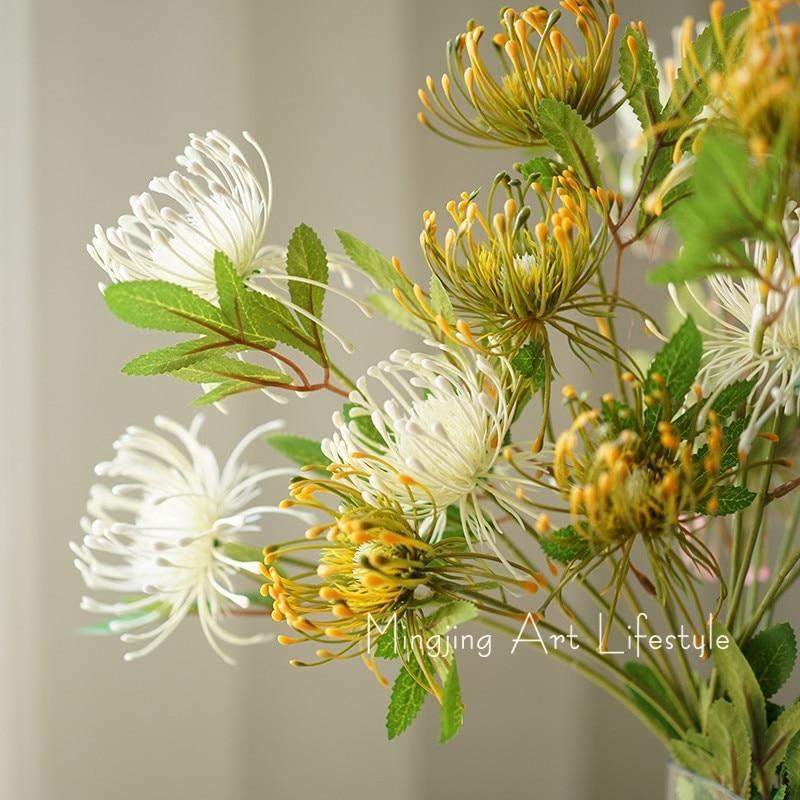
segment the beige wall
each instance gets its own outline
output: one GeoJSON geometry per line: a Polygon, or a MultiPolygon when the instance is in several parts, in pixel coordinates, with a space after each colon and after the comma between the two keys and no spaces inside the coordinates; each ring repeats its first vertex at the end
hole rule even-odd
{"type": "MultiPolygon", "coordinates": [[[[284,243],[295,223],[307,221],[334,247],[333,227],[351,230],[415,269],[420,212],[489,179],[516,156],[455,149],[417,128],[415,88],[427,72],[441,72],[444,43],[472,14],[492,22],[498,3],[488,0],[291,2],[236,0],[111,2],[99,0],[3,0],[3,208],[2,367],[14,390],[3,401],[2,523],[8,546],[0,574],[3,629],[0,752],[1,798],[29,800],[304,797],[396,798],[549,797],[639,798],[659,791],[664,757],[636,724],[554,662],[532,655],[465,661],[462,670],[468,718],[464,732],[446,748],[437,746],[435,715],[389,746],[382,723],[388,697],[358,666],[296,672],[278,647],[242,652],[237,670],[222,665],[190,624],[143,662],[123,664],[119,642],[79,637],[81,586],[65,544],[75,536],[94,462],[108,457],[112,441],[128,423],[148,423],[157,412],[188,420],[193,390],[166,379],[139,380],[119,374],[120,363],[146,347],[146,336],[116,323],[104,309],[95,285],[100,275],[82,249],[96,220],[109,225],[153,174],[166,172],[189,131],[251,129],[270,155],[277,195],[269,239],[284,243]],[[599,724],[613,721],[614,737],[598,735],[599,724]],[[633,765],[639,782],[632,786],[621,770],[633,765]]],[[[328,431],[331,401],[317,397],[283,411],[254,396],[232,403],[232,416],[208,413],[208,437],[223,450],[257,421],[279,414],[313,437],[328,431]]],[[[353,372],[402,343],[401,335],[378,322],[367,323],[339,305],[333,316],[358,343],[353,372]]],[[[646,18],[665,46],[664,3],[623,4],[622,14],[646,18]]],[[[674,22],[688,8],[671,8],[674,22]]]]}

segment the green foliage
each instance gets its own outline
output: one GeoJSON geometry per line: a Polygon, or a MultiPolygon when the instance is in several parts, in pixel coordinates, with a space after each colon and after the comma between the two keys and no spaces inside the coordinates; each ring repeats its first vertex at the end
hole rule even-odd
{"type": "Polygon", "coordinates": [[[427,626],[427,630],[432,634],[442,636],[455,627],[473,619],[477,616],[478,612],[476,607],[473,603],[466,601],[454,601],[441,607],[431,618],[427,626]]]}
{"type": "MultiPolygon", "coordinates": [[[[672,91],[663,111],[663,118],[679,117],[687,124],[701,111],[708,98],[708,91],[702,79],[697,77],[697,70],[693,65],[687,67],[682,66],[678,69],[672,91]]],[[[721,70],[723,66],[723,58],[713,28],[710,24],[697,37],[693,45],[697,60],[704,74],[721,70]]],[[[730,42],[734,33],[749,13],[749,9],[741,9],[724,16],[719,23],[724,43],[730,42]]],[[[675,139],[682,132],[682,128],[678,128],[673,135],[675,139]]]]}
{"type": "Polygon", "coordinates": [[[211,303],[196,295],[184,287],[163,281],[148,280],[123,282],[108,286],[104,293],[104,299],[109,308],[118,318],[132,325],[146,329],[177,332],[206,334],[210,332],[230,338],[236,336],[236,330],[227,323],[220,310],[211,303]]]}
{"type": "Polygon", "coordinates": [[[379,638],[375,650],[373,654],[375,658],[380,658],[389,660],[399,658],[401,650],[405,649],[405,631],[402,620],[398,620],[396,624],[396,637],[395,634],[395,626],[393,623],[379,638]]]}
{"type": "Polygon", "coordinates": [[[658,392],[662,399],[648,406],[645,413],[645,427],[647,435],[651,436],[655,434],[660,419],[670,420],[676,410],[680,408],[699,370],[702,353],[702,341],[701,336],[691,317],[687,317],[682,326],[653,359],[648,371],[644,387],[645,395],[651,395],[658,392]]]}
{"type": "Polygon", "coordinates": [[[581,181],[586,185],[592,187],[600,185],[600,168],[594,140],[590,130],[578,113],[565,103],[545,97],[538,105],[537,114],[539,127],[550,145],[566,164],[572,167],[581,181]]]}
{"type": "Polygon", "coordinates": [[[765,629],[750,639],[743,649],[743,653],[754,672],[765,697],[769,698],[778,692],[791,675],[797,658],[797,641],[792,627],[787,621],[765,629]]]}
{"type": "Polygon", "coordinates": [[[546,354],[542,345],[535,341],[530,341],[520,348],[511,360],[512,367],[521,375],[531,381],[533,390],[537,391],[544,385],[546,378],[546,354]]]}
{"type": "Polygon", "coordinates": [[[746,401],[756,382],[756,379],[740,380],[733,383],[724,388],[712,403],[711,408],[718,414],[720,418],[725,419],[735,413],[746,401]]]}
{"type": "Polygon", "coordinates": [[[796,733],[790,740],[787,746],[784,758],[784,768],[789,790],[793,799],[800,796],[800,733],[796,733]]]}
{"type": "Polygon", "coordinates": [[[397,288],[401,291],[405,290],[405,285],[389,260],[378,251],[351,234],[341,230],[335,231],[345,252],[354,264],[373,280],[376,285],[389,293],[393,288],[397,288]]]}
{"type": "Polygon", "coordinates": [[[402,328],[418,335],[424,335],[429,332],[427,326],[418,318],[406,312],[392,296],[383,294],[373,293],[367,296],[366,300],[372,308],[393,323],[402,328]]]}
{"type": "Polygon", "coordinates": [[[348,402],[343,404],[342,410],[345,420],[349,423],[356,426],[360,434],[378,445],[385,445],[385,441],[378,430],[375,426],[369,414],[363,411],[362,407],[354,403],[348,402]]]}
{"type": "Polygon", "coordinates": [[[191,365],[213,353],[228,353],[240,348],[232,343],[228,339],[212,334],[198,339],[186,341],[175,345],[148,352],[133,359],[123,366],[122,370],[125,374],[142,376],[168,373],[191,365]]]}
{"type": "Polygon", "coordinates": [[[653,282],[677,282],[696,279],[721,271],[731,274],[743,274],[750,263],[741,241],[748,236],[770,240],[781,233],[771,228],[770,211],[776,176],[776,159],[768,158],[764,164],[756,165],[751,159],[745,143],[732,135],[712,132],[705,137],[702,151],[697,157],[691,180],[692,194],[674,207],[670,215],[684,245],[678,258],[655,269],[649,276],[653,282]]]}
{"type": "MultiPolygon", "coordinates": [[[[744,487],[739,485],[729,485],[721,488],[717,493],[716,497],[718,504],[716,511],[712,514],[715,516],[726,516],[747,508],[751,505],[756,496],[754,492],[748,490],[744,487]]],[[[704,509],[702,509],[703,513],[712,513],[704,509]]]]}
{"type": "Polygon", "coordinates": [[[723,699],[718,699],[710,706],[708,718],[708,739],[711,751],[714,755],[714,768],[717,775],[716,780],[727,787],[746,800],[750,792],[750,779],[752,767],[752,756],[751,745],[747,727],[739,710],[731,703],[723,699]]]}
{"type": "Polygon", "coordinates": [[[441,315],[449,325],[455,325],[456,319],[452,304],[450,298],[440,280],[435,275],[431,275],[430,284],[430,297],[431,307],[436,315],[441,315]]]}
{"type": "Polygon", "coordinates": [[[638,30],[629,25],[622,36],[619,53],[619,67],[620,79],[631,107],[645,132],[661,119],[661,103],[659,95],[659,80],[657,63],[650,49],[646,37],[638,30]],[[636,42],[637,58],[635,63],[628,45],[629,37],[636,42]]]}
{"type": "Polygon", "coordinates": [[[527,181],[538,181],[545,191],[549,191],[552,185],[552,178],[559,175],[562,170],[561,166],[557,163],[548,158],[539,156],[531,159],[519,166],[519,170],[523,178],[527,181]]]}
{"type": "Polygon", "coordinates": [[[415,719],[425,700],[426,692],[424,685],[427,680],[420,666],[413,658],[409,663],[404,664],[393,685],[386,720],[387,735],[390,740],[404,732],[415,719]]]}
{"type": "MultiPolygon", "coordinates": [[[[198,338],[155,350],[132,359],[122,368],[126,374],[137,375],[169,374],[189,382],[210,384],[213,388],[195,402],[202,405],[216,402],[231,395],[259,388],[289,386],[293,379],[284,372],[240,359],[228,358],[230,354],[253,350],[272,354],[278,341],[300,351],[320,365],[325,359],[325,348],[322,333],[317,323],[298,312],[294,314],[278,300],[246,285],[231,261],[224,253],[216,251],[214,261],[218,307],[184,287],[163,281],[131,281],[111,285],[105,290],[104,298],[111,311],[122,320],[138,327],[172,332],[202,334],[198,338]]],[[[287,274],[314,281],[321,285],[289,281],[289,292],[293,303],[318,318],[321,314],[327,276],[327,257],[317,235],[307,225],[299,225],[293,234],[287,258],[287,274]]]]}
{"type": "Polygon", "coordinates": [[[442,705],[440,715],[440,742],[443,743],[453,738],[460,729],[463,722],[463,703],[461,699],[459,676],[455,657],[453,658],[444,684],[442,705]]]}
{"type": "Polygon", "coordinates": [[[539,542],[542,549],[547,556],[554,561],[564,564],[577,560],[581,561],[590,555],[591,549],[587,541],[571,525],[554,531],[540,537],[539,542]]]}
{"type": "MultiPolygon", "coordinates": [[[[292,302],[305,310],[318,319],[322,317],[322,307],[328,276],[328,266],[326,252],[317,234],[307,224],[300,224],[293,232],[287,248],[286,269],[289,275],[308,280],[312,280],[324,285],[318,286],[298,281],[289,281],[289,290],[292,302]]],[[[310,333],[315,333],[317,326],[314,320],[299,314],[301,325],[310,333]]]]}
{"type": "Polygon", "coordinates": [[[264,440],[272,448],[299,466],[314,465],[328,465],[330,461],[321,450],[320,443],[311,439],[295,435],[278,433],[265,436],[264,440]]]}
{"type": "Polygon", "coordinates": [[[628,687],[628,691],[633,701],[642,712],[656,723],[666,734],[672,738],[678,737],[680,732],[663,712],[666,712],[673,721],[681,720],[681,716],[669,692],[659,676],[649,667],[637,661],[629,661],[624,666],[624,671],[636,688],[628,687]]]}

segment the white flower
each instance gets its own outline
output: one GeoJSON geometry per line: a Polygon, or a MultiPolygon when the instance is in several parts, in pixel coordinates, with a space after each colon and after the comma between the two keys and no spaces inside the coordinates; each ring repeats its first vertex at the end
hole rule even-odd
{"type": "Polygon", "coordinates": [[[517,479],[499,468],[497,463],[514,416],[514,397],[517,379],[505,360],[494,366],[482,357],[441,347],[442,352],[434,355],[397,350],[388,359],[368,369],[367,374],[389,399],[378,400],[368,379],[361,377],[349,398],[355,405],[348,423],[338,412],[333,419],[338,432],[321,444],[325,453],[333,462],[349,466],[343,474],[360,490],[366,502],[374,502],[378,494],[397,500],[406,511],[418,516],[433,540],[443,533],[447,506],[457,505],[467,540],[493,545],[498,523],[485,502],[494,498],[501,510],[517,518],[518,502],[509,488],[517,479]],[[375,427],[370,433],[369,422],[375,427]]]}
{"type": "MultiPolygon", "coordinates": [[[[764,298],[762,292],[763,282],[752,278],[735,278],[722,274],[710,275],[708,284],[713,293],[711,303],[697,296],[695,289],[687,286],[694,301],[701,305],[714,323],[713,327],[699,326],[704,336],[704,356],[699,378],[705,392],[711,392],[710,404],[716,394],[737,379],[755,380],[755,384],[749,398],[751,420],[740,440],[740,450],[746,453],[761,428],[775,412],[782,409],[788,414],[800,414],[800,395],[797,390],[800,379],[800,288],[797,284],[796,272],[800,267],[800,235],[792,244],[793,269],[786,269],[781,258],[776,263],[770,281],[783,292],[769,291],[764,298]]],[[[754,246],[754,264],[760,269],[764,267],[767,250],[761,242],[754,246]]],[[[674,302],[681,312],[686,313],[680,306],[675,287],[671,286],[670,291],[674,302]]]]}
{"type": "Polygon", "coordinates": [[[150,181],[148,189],[170,200],[171,204],[160,208],[150,193],[130,197],[132,214],[120,216],[117,226],[105,231],[98,225],[88,252],[114,282],[143,279],[158,279],[180,284],[208,299],[216,298],[213,260],[215,251],[222,251],[229,257],[242,277],[246,278],[264,266],[267,261],[264,242],[272,201],[272,184],[267,160],[255,140],[246,132],[242,135],[255,149],[262,163],[266,178],[266,191],[238,146],[219,131],[211,131],[203,137],[191,134],[189,144],[176,160],[186,174],[174,170],[168,177],[156,177],[150,181]]]}
{"type": "Polygon", "coordinates": [[[85,535],[82,544],[71,543],[76,565],[89,589],[121,593],[125,598],[105,603],[85,596],[81,604],[86,611],[112,615],[108,630],[121,633],[122,641],[144,643],[140,649],[125,654],[126,661],[144,656],[163,642],[188,614],[195,611],[210,646],[227,662],[234,663],[220,648],[217,639],[227,644],[250,644],[265,640],[263,635],[240,637],[222,628],[221,618],[231,610],[248,608],[248,598],[235,590],[232,579],[239,569],[259,574],[259,562],[236,562],[224,554],[220,546],[238,541],[241,534],[259,530],[256,523],[264,512],[303,516],[293,511],[253,503],[260,490],[259,484],[267,478],[295,474],[291,469],[256,470],[239,461],[244,449],[264,432],[281,427],[282,422],[270,422],[251,431],[239,442],[221,469],[213,453],[196,439],[203,417],[197,416],[188,429],[162,416],[154,420],[157,427],[173,435],[178,443],[154,431],[132,426],[115,444],[115,459],[97,465],[96,474],[121,479],[113,488],[100,484],[92,487],[86,517],[80,522],[85,535]]]}

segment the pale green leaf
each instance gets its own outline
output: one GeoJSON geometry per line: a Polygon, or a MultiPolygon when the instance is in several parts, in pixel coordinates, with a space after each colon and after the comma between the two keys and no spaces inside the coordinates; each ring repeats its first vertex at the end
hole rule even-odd
{"type": "MultiPolygon", "coordinates": [[[[321,319],[325,288],[307,283],[306,280],[312,280],[322,284],[328,284],[328,262],[326,253],[321,241],[315,232],[307,225],[302,223],[294,229],[287,248],[286,265],[287,274],[304,280],[289,280],[289,291],[293,303],[309,312],[315,319],[321,319]]],[[[310,333],[314,332],[317,326],[313,320],[301,314],[297,314],[301,327],[310,333]]]]}
{"type": "Polygon", "coordinates": [[[386,726],[389,740],[394,738],[406,730],[416,717],[424,702],[426,694],[424,687],[426,679],[419,664],[413,659],[405,665],[398,675],[393,685],[386,720],[386,726]]]}
{"type": "Polygon", "coordinates": [[[331,462],[322,452],[319,442],[300,436],[279,433],[267,435],[264,440],[271,447],[299,466],[313,465],[326,465],[331,462]]]}
{"type": "Polygon", "coordinates": [[[461,728],[463,721],[463,703],[461,698],[459,677],[455,658],[453,658],[444,684],[442,705],[440,715],[440,742],[443,743],[453,738],[461,728]]]}

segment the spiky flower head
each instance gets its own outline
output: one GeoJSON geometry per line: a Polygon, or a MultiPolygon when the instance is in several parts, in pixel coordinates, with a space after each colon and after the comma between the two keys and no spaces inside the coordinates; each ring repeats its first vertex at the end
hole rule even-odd
{"type": "Polygon", "coordinates": [[[293,486],[292,497],[283,506],[304,508],[324,513],[329,521],[309,528],[304,539],[265,549],[262,594],[273,599],[272,619],[289,624],[293,634],[278,636],[279,643],[287,646],[313,641],[318,647],[315,662],[292,660],[294,666],[316,666],[340,659],[361,657],[380,682],[385,683],[372,658],[382,634],[391,636],[390,652],[406,661],[418,659],[426,690],[440,697],[442,687],[434,680],[439,666],[446,661],[446,652],[421,652],[414,639],[437,634],[435,613],[458,598],[481,605],[487,585],[503,585],[515,591],[535,592],[547,583],[544,576],[517,564],[526,575],[521,579],[495,573],[490,567],[500,559],[471,553],[460,535],[433,542],[420,528],[418,521],[406,514],[397,502],[379,495],[367,504],[356,489],[334,478],[298,480],[293,486]],[[313,552],[313,564],[303,561],[313,552]]]}
{"type": "Polygon", "coordinates": [[[667,422],[658,423],[656,434],[648,437],[643,419],[637,420],[634,412],[610,399],[601,409],[583,408],[577,413],[571,426],[557,438],[554,452],[553,475],[562,494],[568,499],[574,527],[597,549],[623,544],[638,536],[651,540],[673,535],[677,529],[706,509],[712,513],[718,509],[717,493],[722,469],[723,436],[721,427],[713,413],[707,434],[707,448],[699,458],[695,456],[693,439],[683,439],[676,427],[667,422]]]}
{"type": "Polygon", "coordinates": [[[425,211],[421,244],[428,264],[452,298],[455,316],[477,326],[490,346],[504,353],[540,335],[546,324],[558,329],[569,325],[567,314],[587,309],[593,298],[579,297],[596,272],[609,246],[605,224],[594,232],[590,213],[593,206],[603,218],[608,216],[617,198],[600,187],[587,192],[568,168],[550,179],[549,185],[527,179],[523,184],[501,173],[490,192],[485,213],[479,209],[475,192],[450,201],[446,207],[453,223],[441,242],[436,212],[425,211]],[[503,187],[505,198],[500,211],[494,207],[498,187],[503,187]]]}
{"type": "Polygon", "coordinates": [[[422,106],[455,134],[440,132],[423,112],[418,115],[420,122],[445,137],[464,144],[494,142],[509,146],[530,147],[545,143],[539,120],[540,103],[545,99],[560,101],[573,108],[591,126],[602,118],[604,104],[610,94],[607,84],[613,59],[613,40],[620,19],[613,11],[613,2],[562,0],[561,9],[550,12],[541,6],[533,6],[521,12],[506,7],[501,13],[502,31],[493,36],[491,41],[501,64],[500,75],[495,76],[485,62],[479,46],[486,29],[470,20],[466,31],[447,43],[448,73],[441,77],[441,94],[430,75],[426,81],[427,91],[419,89],[422,106]],[[580,43],[574,44],[559,23],[564,11],[573,18],[580,43]]]}
{"type": "Polygon", "coordinates": [[[706,73],[700,71],[700,62],[690,43],[690,35],[685,37],[684,70],[703,79],[709,93],[710,118],[738,130],[748,141],[752,154],[762,156],[771,151],[779,137],[786,136],[787,151],[796,158],[800,144],[800,98],[797,87],[800,76],[800,24],[783,20],[780,15],[786,7],[793,4],[786,0],[750,0],[749,9],[733,32],[726,39],[722,22],[724,2],[717,0],[711,6],[711,23],[722,57],[722,68],[706,73]]]}
{"type": "MultiPolygon", "coordinates": [[[[800,286],[797,279],[800,266],[800,236],[796,232],[796,220],[786,219],[787,236],[795,231],[791,249],[791,259],[779,253],[775,246],[761,242],[748,244],[756,269],[765,279],[714,274],[707,279],[709,297],[701,296],[696,288],[687,283],[687,290],[695,302],[705,309],[712,324],[701,326],[705,341],[703,362],[699,376],[704,390],[713,397],[736,379],[751,381],[749,422],[738,445],[743,453],[748,452],[759,431],[776,412],[781,410],[788,414],[800,414],[800,394],[797,389],[800,378],[800,286]]],[[[673,286],[669,290],[680,313],[686,313],[673,286]]]]}
{"type": "Polygon", "coordinates": [[[115,458],[96,467],[97,474],[120,479],[112,488],[100,483],[92,488],[87,507],[88,515],[80,522],[85,535],[81,544],[71,543],[76,565],[89,589],[118,595],[107,601],[84,596],[81,607],[88,611],[110,616],[107,631],[121,634],[122,641],[139,644],[139,648],[125,654],[126,661],[144,656],[161,644],[189,614],[196,614],[201,628],[212,648],[227,662],[233,662],[218,644],[250,644],[264,640],[264,636],[235,636],[222,625],[223,617],[249,607],[249,597],[233,585],[238,572],[259,573],[259,561],[239,556],[253,551],[243,546],[246,534],[259,530],[257,523],[266,512],[305,518],[301,512],[256,504],[262,480],[294,473],[286,469],[258,470],[241,462],[242,452],[262,434],[283,425],[278,421],[259,426],[243,438],[221,467],[211,451],[197,439],[203,417],[197,416],[188,429],[164,417],[156,418],[156,427],[174,437],[174,441],[158,432],[132,426],[115,444],[115,458]]]}
{"type": "Polygon", "coordinates": [[[367,371],[350,395],[352,406],[347,419],[337,412],[333,420],[338,430],[321,444],[338,479],[356,488],[367,503],[374,503],[378,494],[389,498],[418,519],[422,531],[434,541],[443,533],[448,506],[457,507],[465,535],[470,542],[493,544],[498,527],[488,504],[516,516],[515,477],[503,472],[502,452],[504,440],[514,418],[519,381],[509,364],[500,358],[491,362],[475,352],[444,347],[434,355],[399,350],[367,371]]]}

